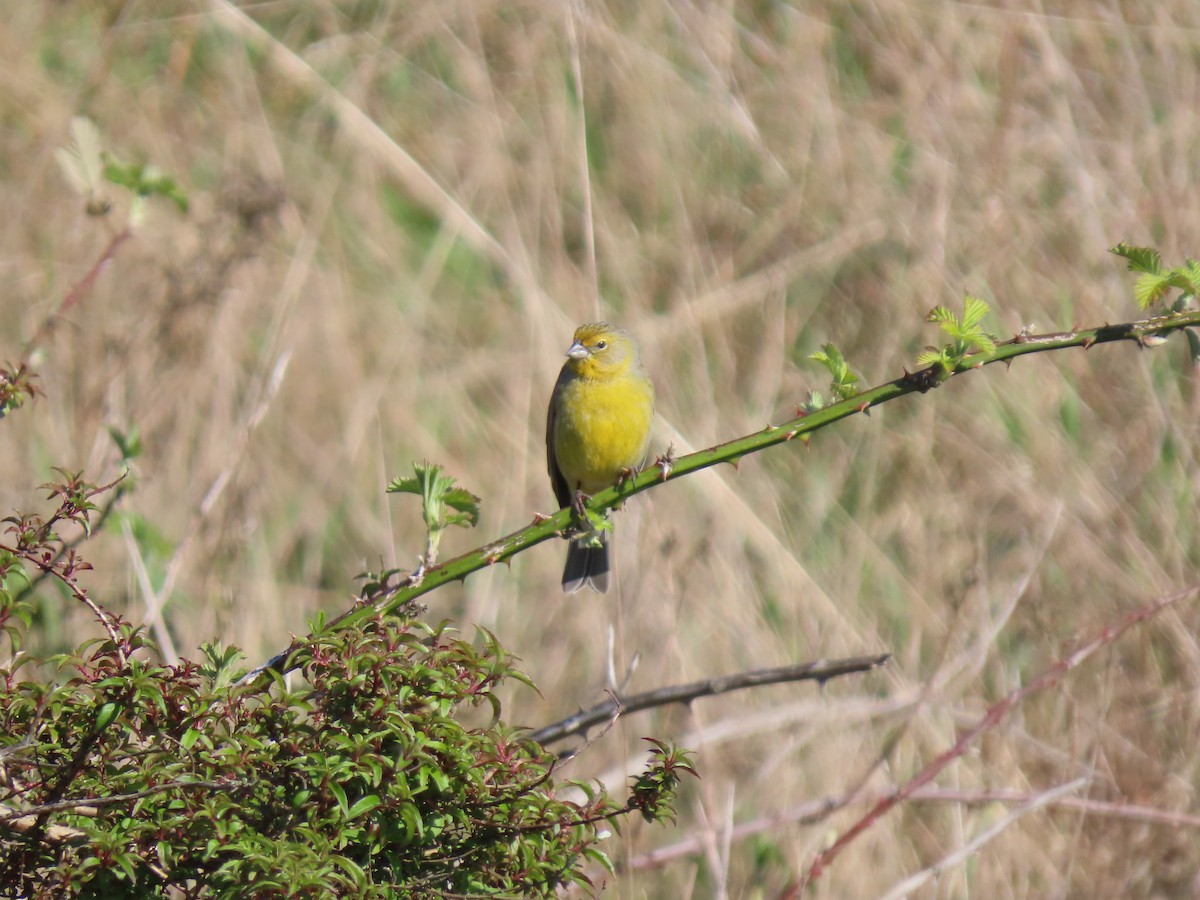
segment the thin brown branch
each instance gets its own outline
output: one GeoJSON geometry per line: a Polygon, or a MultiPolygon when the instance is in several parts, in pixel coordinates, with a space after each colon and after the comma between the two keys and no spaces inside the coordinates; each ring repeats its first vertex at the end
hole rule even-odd
{"type": "Polygon", "coordinates": [[[687,704],[698,698],[764,685],[813,680],[821,683],[840,676],[870,671],[883,665],[890,659],[890,653],[833,660],[821,660],[787,666],[756,670],[689,683],[661,688],[623,698],[611,695],[608,699],[586,710],[532,732],[529,738],[544,746],[577,734],[584,734],[594,726],[612,721],[621,716],[652,708],[679,703],[687,704]]]}
{"type": "Polygon", "coordinates": [[[0,826],[22,834],[41,828],[40,839],[52,844],[79,843],[86,840],[86,833],[79,829],[62,825],[45,826],[44,818],[55,813],[68,812],[88,818],[98,816],[100,808],[129,802],[170,790],[227,790],[237,787],[237,783],[203,781],[191,782],[175,781],[156,785],[140,791],[103,797],[95,797],[68,799],[17,809],[0,804],[0,826]]]}
{"type": "Polygon", "coordinates": [[[1016,707],[1030,696],[1056,685],[1071,671],[1099,650],[1111,645],[1130,629],[1156,615],[1165,609],[1200,593],[1200,586],[1194,586],[1147,605],[1127,615],[1115,625],[1106,627],[1094,637],[1057,662],[1023,687],[1011,692],[989,709],[974,727],[969,730],[950,748],[937,757],[900,788],[880,800],[861,818],[829,847],[818,855],[802,879],[791,884],[780,894],[781,900],[798,897],[808,882],[820,876],[828,866],[843,850],[891,809],[908,799],[964,754],[983,735],[995,727],[1016,707]]]}
{"type": "Polygon", "coordinates": [[[21,360],[21,365],[28,365],[35,351],[47,341],[64,315],[91,291],[100,275],[113,259],[121,244],[133,236],[130,228],[124,228],[113,236],[97,260],[81,280],[70,289],[53,313],[46,317],[40,324],[28,342],[21,360]]]}
{"type": "MultiPolygon", "coordinates": [[[[71,540],[62,542],[51,560],[51,565],[57,565],[68,552],[79,547],[92,534],[100,532],[112,513],[116,504],[126,495],[127,490],[119,485],[128,474],[126,471],[113,482],[100,488],[100,493],[114,487],[118,488],[109,493],[95,520],[91,522],[87,530],[81,529],[71,540]]],[[[20,601],[34,594],[43,582],[50,577],[48,572],[41,570],[35,575],[26,581],[16,594],[16,599],[20,601]]]]}
{"type": "MultiPolygon", "coordinates": [[[[585,734],[583,742],[574,746],[569,750],[559,754],[558,761],[563,766],[569,765],[574,758],[581,757],[594,744],[604,739],[612,729],[621,714],[621,708],[618,701],[611,715],[604,721],[600,730],[585,734]]],[[[611,691],[605,690],[606,695],[612,700],[618,696],[611,691]]]]}
{"type": "Polygon", "coordinates": [[[38,569],[43,576],[56,579],[62,585],[80,602],[87,606],[106,631],[123,666],[128,662],[128,642],[122,639],[119,629],[119,619],[115,617],[87,595],[86,589],[79,587],[73,576],[68,574],[48,556],[44,558],[25,550],[0,543],[0,550],[23,559],[38,569]]]}
{"type": "MultiPolygon", "coordinates": [[[[60,564],[65,557],[102,528],[116,504],[127,492],[122,486],[130,471],[126,469],[109,483],[88,489],[86,493],[87,501],[102,494],[107,495],[106,502],[93,522],[90,510],[85,515],[86,522],[71,540],[65,541],[55,537],[58,546],[52,557],[48,559],[12,551],[33,563],[39,570],[37,576],[27,579],[15,597],[19,601],[33,594],[45,579],[54,576],[61,577],[60,564]]],[[[64,514],[64,509],[69,508],[65,504],[60,506],[42,526],[42,530],[46,535],[54,534],[55,526],[62,520],[75,521],[72,516],[64,514]]]]}

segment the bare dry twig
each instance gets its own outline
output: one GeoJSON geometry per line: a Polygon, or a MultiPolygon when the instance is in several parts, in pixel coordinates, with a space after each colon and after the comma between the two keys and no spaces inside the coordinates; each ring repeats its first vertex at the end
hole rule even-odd
{"type": "Polygon", "coordinates": [[[884,665],[890,658],[890,653],[833,660],[820,660],[787,666],[756,670],[679,685],[665,687],[626,697],[614,696],[586,710],[532,732],[529,738],[545,746],[575,734],[584,734],[594,726],[612,721],[621,716],[651,708],[678,703],[686,704],[699,697],[712,696],[751,687],[808,680],[822,682],[844,675],[869,671],[884,665]]]}
{"type": "Polygon", "coordinates": [[[884,895],[883,900],[899,900],[930,881],[936,879],[947,870],[963,863],[981,848],[1022,817],[1086,786],[1089,779],[1081,776],[1066,784],[1058,786],[1030,799],[1020,807],[989,827],[957,850],[930,866],[896,884],[884,895]]]}
{"type": "Polygon", "coordinates": [[[1116,624],[1105,627],[1095,636],[1055,663],[1023,687],[1014,690],[990,708],[974,727],[969,730],[950,748],[933,760],[904,785],[879,801],[828,848],[819,854],[803,877],[787,886],[780,895],[780,900],[791,900],[799,895],[808,882],[820,876],[828,865],[851,843],[894,807],[907,800],[960,757],[984,734],[999,724],[1009,712],[1030,696],[1058,684],[1066,675],[1096,652],[1112,644],[1131,628],[1153,617],[1163,610],[1200,593],[1200,586],[1193,586],[1132,611],[1116,624]]]}

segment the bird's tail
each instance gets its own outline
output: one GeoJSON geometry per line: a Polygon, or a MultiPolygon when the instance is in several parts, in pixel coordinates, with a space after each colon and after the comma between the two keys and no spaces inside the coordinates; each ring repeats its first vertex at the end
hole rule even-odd
{"type": "Polygon", "coordinates": [[[574,594],[586,586],[599,593],[607,593],[610,579],[610,566],[608,548],[608,531],[599,531],[599,546],[589,544],[597,535],[593,532],[569,542],[566,560],[562,578],[562,589],[565,594],[574,594]]]}

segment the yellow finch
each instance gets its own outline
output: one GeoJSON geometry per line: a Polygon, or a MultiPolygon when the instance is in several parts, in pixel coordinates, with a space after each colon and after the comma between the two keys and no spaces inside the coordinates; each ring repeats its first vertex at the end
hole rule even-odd
{"type": "MultiPolygon", "coordinates": [[[[640,360],[637,344],[631,333],[609,323],[591,323],[578,327],[553,392],[548,409],[546,439],[548,471],[559,507],[573,506],[579,510],[585,497],[614,485],[620,478],[644,464],[648,447],[654,406],[654,387],[640,360]]],[[[591,533],[571,539],[562,580],[563,592],[573,594],[586,585],[603,594],[608,589],[610,568],[606,532],[600,531],[597,546],[588,545],[598,537],[591,533]]]]}

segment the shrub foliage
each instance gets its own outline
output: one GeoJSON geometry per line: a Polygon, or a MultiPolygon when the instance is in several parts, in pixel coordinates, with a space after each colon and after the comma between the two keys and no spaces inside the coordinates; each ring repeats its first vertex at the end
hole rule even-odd
{"type": "MultiPolygon", "coordinates": [[[[294,687],[281,677],[243,679],[238,652],[207,646],[205,662],[163,666],[145,661],[139,632],[120,622],[121,645],[104,640],[51,660],[58,677],[21,677],[34,661],[16,652],[0,671],[5,699],[0,708],[0,882],[22,896],[165,896],[169,888],[184,896],[362,896],[551,895],[560,884],[586,883],[609,863],[597,845],[612,818],[638,809],[650,818],[669,814],[677,771],[688,766],[665,745],[654,746],[655,764],[634,782],[629,801],[621,805],[585,785],[558,783],[555,757],[501,722],[497,689],[506,679],[526,680],[492,636],[468,643],[445,625],[433,627],[413,619],[375,618],[363,627],[317,639],[294,687]],[[579,801],[558,796],[566,785],[579,801]]],[[[20,637],[22,606],[6,593],[0,619],[13,645],[20,637]]]]}

